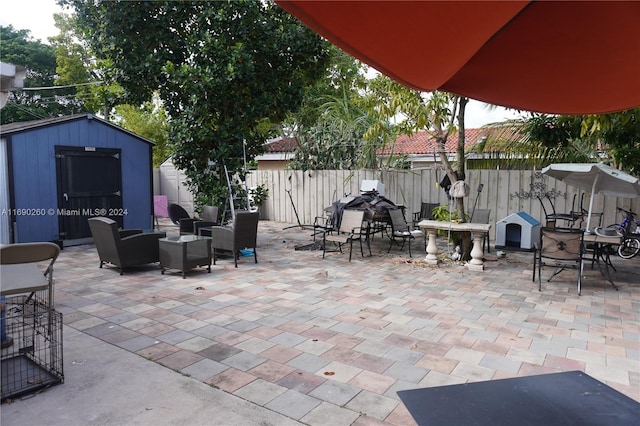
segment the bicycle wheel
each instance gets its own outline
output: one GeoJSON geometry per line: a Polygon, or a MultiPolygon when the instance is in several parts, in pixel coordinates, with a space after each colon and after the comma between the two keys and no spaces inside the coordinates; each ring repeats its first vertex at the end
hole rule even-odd
{"type": "Polygon", "coordinates": [[[623,240],[623,241],[618,248],[618,254],[621,258],[625,259],[629,259],[637,255],[640,251],[640,239],[634,237],[630,237],[623,240]]]}

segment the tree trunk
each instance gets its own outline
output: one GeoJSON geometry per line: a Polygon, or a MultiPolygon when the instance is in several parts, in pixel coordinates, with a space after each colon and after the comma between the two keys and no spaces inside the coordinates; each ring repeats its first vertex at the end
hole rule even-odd
{"type": "Polygon", "coordinates": [[[470,255],[472,248],[471,232],[461,232],[461,258],[463,261],[467,261],[471,260],[471,255],[470,255]]]}
{"type": "MultiPolygon", "coordinates": [[[[458,112],[457,116],[458,128],[458,136],[456,156],[457,173],[459,180],[465,180],[464,146],[465,142],[465,121],[464,119],[466,106],[469,98],[461,97],[458,100],[458,112]]],[[[461,236],[461,259],[468,262],[471,258],[470,254],[472,249],[471,238],[471,232],[463,232],[461,236]]],[[[465,212],[464,198],[458,198],[456,205],[458,217],[459,217],[461,222],[466,222],[467,220],[465,212]]]]}

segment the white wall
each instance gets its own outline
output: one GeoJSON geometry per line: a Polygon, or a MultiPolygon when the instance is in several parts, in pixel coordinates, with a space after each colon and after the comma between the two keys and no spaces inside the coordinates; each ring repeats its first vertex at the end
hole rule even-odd
{"type": "MultiPolygon", "coordinates": [[[[167,195],[169,204],[178,204],[184,208],[192,217],[194,213],[194,209],[193,196],[184,183],[186,180],[186,175],[181,171],[176,169],[170,159],[162,163],[159,170],[159,174],[153,176],[158,178],[158,183],[157,187],[159,192],[154,195],[167,195]]],[[[156,187],[154,182],[154,189],[156,187]]]]}

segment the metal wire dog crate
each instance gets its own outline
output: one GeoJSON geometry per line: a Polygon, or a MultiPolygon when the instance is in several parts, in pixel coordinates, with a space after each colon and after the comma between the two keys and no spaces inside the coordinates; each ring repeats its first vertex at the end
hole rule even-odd
{"type": "Polygon", "coordinates": [[[5,298],[2,322],[3,334],[14,341],[11,345],[2,349],[0,362],[1,372],[1,396],[2,400],[33,392],[64,381],[63,364],[63,331],[62,314],[48,307],[32,294],[31,296],[19,296],[5,298]]]}

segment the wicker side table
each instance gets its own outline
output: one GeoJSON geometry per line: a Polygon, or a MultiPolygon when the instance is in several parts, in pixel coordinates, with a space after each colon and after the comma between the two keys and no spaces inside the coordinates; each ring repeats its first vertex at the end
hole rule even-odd
{"type": "Polygon", "coordinates": [[[206,266],[209,274],[211,270],[211,238],[194,235],[182,235],[180,236],[163,238],[159,239],[159,253],[161,272],[163,275],[166,269],[176,269],[182,271],[183,278],[186,278],[186,271],[201,266],[206,266]]]}

